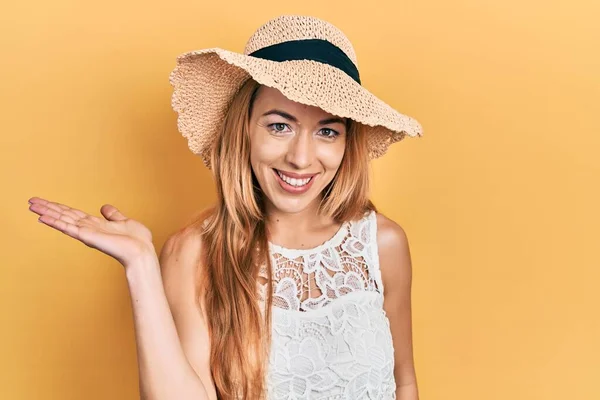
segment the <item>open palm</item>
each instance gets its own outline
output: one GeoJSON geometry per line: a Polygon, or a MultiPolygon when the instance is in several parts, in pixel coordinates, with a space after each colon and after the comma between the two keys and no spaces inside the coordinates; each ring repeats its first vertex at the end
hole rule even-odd
{"type": "Polygon", "coordinates": [[[126,267],[141,257],[149,253],[156,255],[152,242],[152,235],[149,229],[139,222],[125,216],[115,207],[109,204],[102,205],[100,211],[104,218],[97,217],[59,203],[53,202],[37,197],[32,197],[29,201],[30,205],[29,209],[40,216],[39,221],[76,239],[87,245],[113,257],[126,267]]]}

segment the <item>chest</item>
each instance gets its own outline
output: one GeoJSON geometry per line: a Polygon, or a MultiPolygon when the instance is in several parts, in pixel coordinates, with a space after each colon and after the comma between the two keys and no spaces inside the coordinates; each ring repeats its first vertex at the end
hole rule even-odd
{"type": "Polygon", "coordinates": [[[389,322],[382,307],[383,301],[382,295],[376,291],[356,291],[333,300],[328,304],[318,309],[305,312],[286,310],[274,307],[272,317],[272,332],[267,383],[269,399],[297,398],[312,399],[393,399],[395,394],[394,365],[394,351],[389,322]]]}
{"type": "Polygon", "coordinates": [[[266,297],[267,291],[271,290],[273,294],[273,306],[281,309],[306,312],[316,310],[347,294],[359,291],[382,291],[379,272],[374,228],[370,216],[358,221],[345,223],[333,237],[321,245],[311,249],[289,249],[269,243],[270,274],[266,265],[262,266],[259,275],[259,288],[263,301],[266,297]],[[271,288],[267,287],[269,274],[271,278],[271,288]]]}
{"type": "Polygon", "coordinates": [[[267,382],[269,399],[299,398],[314,399],[395,399],[394,364],[394,351],[389,323],[383,307],[383,294],[376,239],[375,213],[371,213],[362,220],[347,223],[328,241],[313,249],[293,250],[270,244],[271,286],[268,287],[269,272],[265,265],[260,271],[260,292],[263,305],[269,289],[273,294],[271,344],[267,382]]]}

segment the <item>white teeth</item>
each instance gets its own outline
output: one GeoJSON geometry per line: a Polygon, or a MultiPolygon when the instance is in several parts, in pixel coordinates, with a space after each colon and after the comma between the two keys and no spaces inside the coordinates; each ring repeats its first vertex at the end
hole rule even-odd
{"type": "Polygon", "coordinates": [[[312,178],[302,179],[291,178],[283,174],[279,171],[277,171],[278,175],[280,176],[282,180],[291,185],[295,187],[300,187],[305,185],[309,183],[312,178]]]}

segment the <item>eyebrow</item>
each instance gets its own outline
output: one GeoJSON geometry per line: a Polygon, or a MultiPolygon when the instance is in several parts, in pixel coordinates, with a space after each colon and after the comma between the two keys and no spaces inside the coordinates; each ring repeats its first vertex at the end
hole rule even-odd
{"type": "MultiPolygon", "coordinates": [[[[274,115],[278,115],[284,118],[293,122],[298,122],[298,119],[292,115],[283,111],[277,109],[273,109],[264,113],[262,116],[274,115]]],[[[332,117],[319,121],[318,125],[324,125],[336,123],[344,124],[345,126],[346,122],[342,118],[336,117],[332,117]]]]}

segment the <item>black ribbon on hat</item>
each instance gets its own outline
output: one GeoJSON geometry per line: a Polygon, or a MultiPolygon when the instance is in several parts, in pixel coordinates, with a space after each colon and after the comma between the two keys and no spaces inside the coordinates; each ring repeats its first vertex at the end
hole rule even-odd
{"type": "Polygon", "coordinates": [[[359,73],[356,66],[342,50],[327,40],[315,39],[298,40],[288,41],[265,47],[253,52],[247,55],[254,57],[273,61],[310,60],[324,63],[335,67],[343,71],[359,84],[361,83],[359,73]]]}

